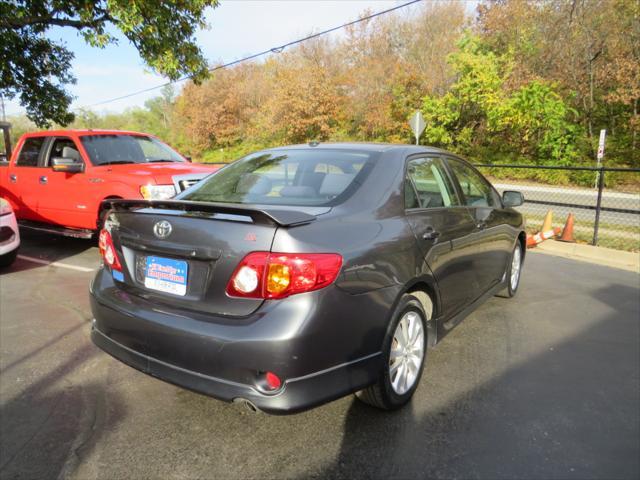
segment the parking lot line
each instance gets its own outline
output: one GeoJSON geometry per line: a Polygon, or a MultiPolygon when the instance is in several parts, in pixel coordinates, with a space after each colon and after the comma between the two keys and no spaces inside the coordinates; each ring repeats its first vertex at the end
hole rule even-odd
{"type": "Polygon", "coordinates": [[[60,262],[53,262],[46,260],[23,255],[18,255],[18,258],[27,261],[40,264],[57,267],[84,272],[92,272],[96,270],[94,269],[72,265],[60,262]]]}

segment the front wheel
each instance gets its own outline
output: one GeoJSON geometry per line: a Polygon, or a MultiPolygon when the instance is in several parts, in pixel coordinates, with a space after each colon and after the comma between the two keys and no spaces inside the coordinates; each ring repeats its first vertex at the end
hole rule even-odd
{"type": "Polygon", "coordinates": [[[383,365],[377,382],[373,385],[356,393],[357,398],[367,404],[386,410],[392,410],[400,408],[410,400],[418,386],[423,371],[426,354],[427,342],[426,316],[420,302],[415,296],[405,295],[401,300],[397,308],[383,345],[383,365]]]}
{"type": "Polygon", "coordinates": [[[16,249],[12,251],[2,255],[0,255],[0,268],[4,268],[8,267],[13,264],[17,256],[18,252],[18,248],[16,248],[16,249]]]}
{"type": "Polygon", "coordinates": [[[508,268],[506,277],[507,281],[507,287],[506,292],[508,297],[513,297],[517,292],[519,285],[522,267],[522,247],[519,241],[517,242],[512,255],[511,261],[508,268]]]}

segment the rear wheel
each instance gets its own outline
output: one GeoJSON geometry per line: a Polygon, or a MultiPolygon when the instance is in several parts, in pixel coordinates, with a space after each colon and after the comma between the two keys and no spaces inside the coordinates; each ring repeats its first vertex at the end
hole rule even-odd
{"type": "Polygon", "coordinates": [[[383,345],[383,366],[377,382],[373,385],[361,391],[357,392],[356,396],[363,402],[382,409],[393,410],[401,407],[409,401],[417,388],[424,366],[427,344],[426,316],[421,304],[417,298],[411,295],[405,295],[396,309],[395,313],[383,345]]]}

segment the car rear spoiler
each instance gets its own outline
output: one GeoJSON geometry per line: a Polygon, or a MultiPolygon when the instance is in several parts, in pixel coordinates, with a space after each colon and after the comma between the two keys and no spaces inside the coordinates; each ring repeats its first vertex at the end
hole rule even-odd
{"type": "Polygon", "coordinates": [[[176,210],[204,214],[215,214],[234,215],[250,217],[253,223],[267,223],[285,227],[289,227],[309,223],[316,220],[316,216],[303,212],[292,210],[274,208],[274,209],[253,208],[248,206],[180,200],[135,200],[107,199],[102,202],[102,208],[110,209],[114,211],[134,211],[142,209],[167,210],[176,210]]]}

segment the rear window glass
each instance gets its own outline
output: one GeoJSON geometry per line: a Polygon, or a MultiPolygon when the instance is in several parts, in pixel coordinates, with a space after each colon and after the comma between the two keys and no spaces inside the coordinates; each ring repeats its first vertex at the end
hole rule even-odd
{"type": "Polygon", "coordinates": [[[360,184],[373,164],[376,155],[369,152],[326,150],[279,150],[255,153],[239,160],[215,173],[178,197],[183,200],[227,203],[308,206],[327,206],[339,203],[360,184]]]}

